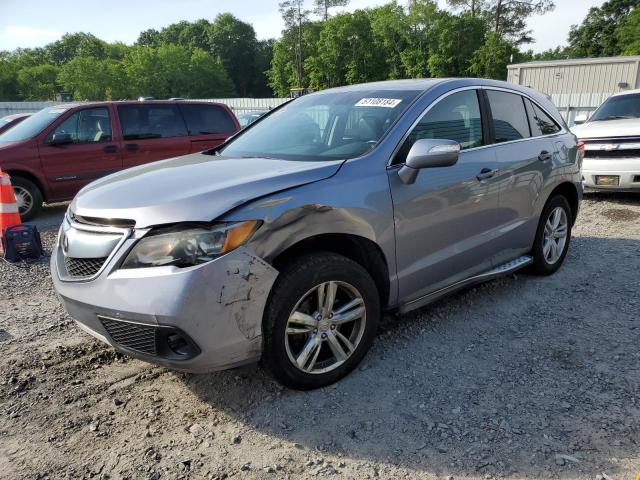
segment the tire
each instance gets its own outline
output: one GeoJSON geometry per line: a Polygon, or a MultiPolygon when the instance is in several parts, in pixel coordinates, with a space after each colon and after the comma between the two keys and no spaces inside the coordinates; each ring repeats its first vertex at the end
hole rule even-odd
{"type": "Polygon", "coordinates": [[[556,272],[563,263],[566,257],[569,247],[573,222],[572,211],[566,197],[560,195],[556,195],[549,200],[542,211],[532,251],[534,261],[530,268],[531,272],[538,275],[550,275],[556,272]],[[556,218],[555,215],[559,215],[560,222],[557,228],[553,228],[553,223],[556,218]],[[561,234],[565,232],[564,242],[560,242],[557,236],[561,234]],[[554,242],[555,248],[550,242],[554,242]]]}
{"type": "Polygon", "coordinates": [[[42,193],[37,185],[28,179],[19,176],[15,176],[10,179],[14,190],[14,194],[19,207],[19,211],[22,221],[29,221],[36,217],[42,208],[43,200],[42,193]],[[20,199],[22,196],[22,202],[20,199]]]}
{"type": "Polygon", "coordinates": [[[373,343],[381,313],[379,294],[372,278],[362,266],[343,256],[326,251],[301,256],[282,269],[271,292],[263,322],[264,346],[263,361],[278,381],[290,388],[304,390],[319,388],[333,383],[345,376],[358,365],[373,343]],[[335,291],[333,308],[318,309],[320,287],[326,299],[331,297],[330,292],[335,291]],[[342,312],[341,307],[349,307],[342,312]],[[347,322],[350,317],[355,318],[347,322]]]}

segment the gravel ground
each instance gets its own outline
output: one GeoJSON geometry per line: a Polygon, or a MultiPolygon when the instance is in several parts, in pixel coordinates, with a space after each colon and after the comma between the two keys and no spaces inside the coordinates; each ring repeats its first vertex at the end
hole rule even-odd
{"type": "MultiPolygon", "coordinates": [[[[307,393],[282,389],[258,366],[207,375],[181,374],[118,355],[76,328],[57,303],[46,263],[18,266],[0,263],[0,479],[110,478],[114,479],[207,478],[212,479],[313,478],[317,477],[402,479],[499,478],[635,479],[640,469],[640,353],[638,349],[640,292],[640,196],[596,195],[586,197],[565,266],[554,277],[542,278],[518,274],[462,292],[400,318],[386,317],[377,342],[360,369],[334,386],[307,393]]],[[[55,231],[43,230],[43,239],[50,249],[55,231]]]]}

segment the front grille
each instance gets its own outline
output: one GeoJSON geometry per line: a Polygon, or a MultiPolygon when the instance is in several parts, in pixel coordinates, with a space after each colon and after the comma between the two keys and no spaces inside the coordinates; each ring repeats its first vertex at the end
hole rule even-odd
{"type": "Polygon", "coordinates": [[[93,276],[98,272],[105,262],[107,258],[76,258],[64,256],[64,264],[66,272],[70,277],[79,278],[88,278],[93,276]]]}
{"type": "Polygon", "coordinates": [[[640,157],[640,149],[630,149],[626,150],[623,149],[619,150],[585,150],[585,158],[601,158],[605,159],[616,158],[636,158],[640,157]]]}
{"type": "Polygon", "coordinates": [[[136,223],[135,220],[129,219],[107,218],[90,217],[78,215],[71,212],[69,214],[71,220],[75,221],[76,223],[94,226],[102,226],[124,228],[134,228],[136,223]]]}
{"type": "Polygon", "coordinates": [[[134,323],[121,321],[100,317],[102,324],[113,340],[116,343],[126,348],[142,353],[157,356],[156,337],[157,328],[155,327],[134,323]]]}

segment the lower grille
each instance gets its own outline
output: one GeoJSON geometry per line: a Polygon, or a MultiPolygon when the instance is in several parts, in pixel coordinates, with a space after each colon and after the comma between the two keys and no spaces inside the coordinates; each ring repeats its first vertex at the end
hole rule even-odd
{"type": "Polygon", "coordinates": [[[64,256],[64,265],[68,275],[75,278],[86,278],[94,276],[98,272],[105,262],[107,258],[75,258],[64,256]]]}
{"type": "Polygon", "coordinates": [[[113,340],[118,344],[126,348],[142,353],[157,356],[156,327],[121,321],[100,317],[100,321],[113,340]]]}

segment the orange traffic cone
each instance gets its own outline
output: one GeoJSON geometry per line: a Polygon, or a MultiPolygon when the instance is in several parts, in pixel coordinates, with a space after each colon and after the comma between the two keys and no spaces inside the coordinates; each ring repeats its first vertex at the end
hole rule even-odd
{"type": "MultiPolygon", "coordinates": [[[[10,179],[8,174],[0,170],[0,238],[3,237],[5,229],[11,226],[20,225],[21,221],[18,208],[10,179]]],[[[2,250],[2,246],[0,241],[0,250],[2,250]]]]}

